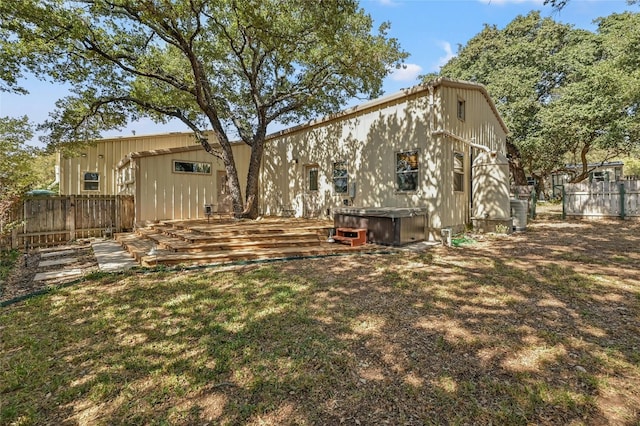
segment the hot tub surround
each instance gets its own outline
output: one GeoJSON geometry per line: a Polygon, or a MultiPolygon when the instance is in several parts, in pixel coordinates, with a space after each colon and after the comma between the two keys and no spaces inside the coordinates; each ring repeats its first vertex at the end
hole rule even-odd
{"type": "Polygon", "coordinates": [[[347,207],[334,209],[334,227],[367,228],[367,241],[371,243],[395,246],[400,246],[415,242],[427,240],[427,229],[428,221],[426,208],[369,207],[347,207]]]}

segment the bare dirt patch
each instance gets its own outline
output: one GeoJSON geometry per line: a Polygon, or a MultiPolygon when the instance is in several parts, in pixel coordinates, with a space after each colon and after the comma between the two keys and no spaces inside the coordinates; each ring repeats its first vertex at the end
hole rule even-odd
{"type": "Polygon", "coordinates": [[[61,285],[78,277],[38,281],[34,280],[36,273],[76,269],[87,271],[95,270],[98,265],[89,242],[83,240],[55,248],[45,248],[32,250],[26,253],[21,253],[15,267],[8,277],[6,281],[0,284],[0,302],[11,300],[42,291],[54,286],[61,285]],[[42,254],[47,252],[46,261],[54,261],[68,258],[73,260],[63,264],[44,266],[39,265],[44,259],[42,254]]]}

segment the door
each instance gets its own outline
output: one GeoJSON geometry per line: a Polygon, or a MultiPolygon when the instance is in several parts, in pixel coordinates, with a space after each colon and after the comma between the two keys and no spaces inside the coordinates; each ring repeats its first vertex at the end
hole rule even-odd
{"type": "Polygon", "coordinates": [[[305,166],[305,191],[303,195],[303,216],[306,218],[313,218],[318,217],[319,209],[318,205],[319,195],[319,168],[317,164],[314,164],[305,166]]]}

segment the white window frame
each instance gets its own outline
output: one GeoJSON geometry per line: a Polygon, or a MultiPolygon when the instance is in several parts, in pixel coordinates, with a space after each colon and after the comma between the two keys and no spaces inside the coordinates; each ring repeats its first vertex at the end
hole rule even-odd
{"type": "Polygon", "coordinates": [[[348,189],[349,181],[347,161],[341,160],[333,162],[332,178],[333,182],[333,189],[335,194],[348,194],[348,189]],[[346,181],[345,182],[343,190],[339,191],[338,188],[337,182],[342,180],[346,181]]]}
{"type": "Polygon", "coordinates": [[[316,164],[306,164],[305,167],[305,188],[308,193],[318,193],[320,184],[319,180],[320,176],[319,175],[319,166],[316,164]],[[315,189],[312,189],[311,186],[312,179],[311,178],[311,173],[315,170],[315,189]]]}
{"type": "Polygon", "coordinates": [[[420,149],[410,149],[408,150],[396,151],[394,154],[394,170],[395,180],[394,187],[396,193],[414,193],[418,191],[420,184],[420,149]],[[409,189],[403,189],[399,183],[402,176],[405,180],[408,175],[415,175],[414,182],[415,184],[415,188],[409,189]],[[401,169],[399,165],[400,156],[404,155],[408,157],[414,156],[416,157],[415,168],[409,163],[403,166],[404,170],[401,169]],[[410,169],[406,169],[406,167],[410,167],[410,169]]]}
{"type": "Polygon", "coordinates": [[[96,171],[83,171],[82,174],[82,191],[85,192],[99,192],[100,190],[100,173],[96,171]],[[87,189],[87,183],[92,184],[97,184],[97,188],[93,189],[87,189]],[[88,174],[96,175],[97,179],[87,179],[88,174]]]}
{"type": "Polygon", "coordinates": [[[463,192],[465,179],[464,180],[465,172],[464,153],[455,151],[453,153],[453,188],[454,192],[463,192]],[[459,161],[460,167],[456,167],[459,161]]]}
{"type": "Polygon", "coordinates": [[[466,102],[464,98],[458,97],[456,107],[457,105],[456,111],[457,109],[457,118],[462,121],[466,121],[466,102]]]}

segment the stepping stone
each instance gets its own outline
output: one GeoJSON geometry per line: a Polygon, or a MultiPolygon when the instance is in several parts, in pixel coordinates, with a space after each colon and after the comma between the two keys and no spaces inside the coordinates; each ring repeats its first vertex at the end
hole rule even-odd
{"type": "Polygon", "coordinates": [[[62,256],[66,256],[75,254],[75,250],[64,250],[47,252],[41,253],[40,257],[42,258],[46,258],[62,256]]]}
{"type": "Polygon", "coordinates": [[[37,273],[35,277],[34,276],[34,281],[46,281],[58,279],[65,278],[79,277],[83,275],[83,269],[69,269],[71,270],[54,271],[41,273],[37,273]]]}
{"type": "Polygon", "coordinates": [[[40,261],[38,265],[38,267],[42,267],[59,266],[71,264],[76,262],[77,260],[76,258],[72,258],[66,257],[68,258],[64,258],[51,260],[40,261]]]}
{"type": "Polygon", "coordinates": [[[106,240],[104,241],[94,241],[92,244],[93,251],[99,266],[99,270],[105,272],[120,272],[138,266],[138,263],[132,258],[130,254],[126,252],[120,244],[112,240],[106,240]]]}

